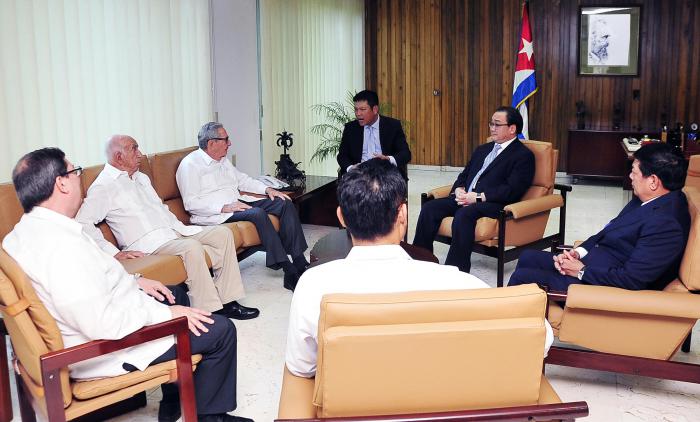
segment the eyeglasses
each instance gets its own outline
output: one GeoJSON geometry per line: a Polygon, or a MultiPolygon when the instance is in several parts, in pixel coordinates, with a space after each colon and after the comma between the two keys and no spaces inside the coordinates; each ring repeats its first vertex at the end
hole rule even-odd
{"type": "Polygon", "coordinates": [[[228,136],[224,138],[210,138],[210,140],[220,140],[228,142],[229,141],[229,137],[228,136]]]}
{"type": "Polygon", "coordinates": [[[70,175],[71,173],[75,173],[77,175],[76,176],[80,177],[83,172],[83,171],[82,167],[78,166],[76,167],[75,167],[71,170],[61,173],[60,176],[64,177],[70,175]]]}
{"type": "Polygon", "coordinates": [[[509,124],[507,123],[500,123],[488,122],[488,127],[492,129],[493,128],[505,126],[509,126],[509,124]]]}

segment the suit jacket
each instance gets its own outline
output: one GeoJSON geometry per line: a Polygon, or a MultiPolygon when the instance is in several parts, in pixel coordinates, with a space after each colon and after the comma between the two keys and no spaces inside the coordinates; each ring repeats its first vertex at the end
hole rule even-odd
{"type": "MultiPolygon", "coordinates": [[[[497,156],[480,176],[474,189],[478,193],[485,193],[486,201],[506,205],[520,200],[532,183],[535,171],[535,161],[533,153],[520,141],[516,139],[504,150],[497,156]]],[[[488,142],[475,149],[470,160],[458,177],[452,188],[452,193],[457,187],[468,188],[494,146],[494,142],[488,142]]]]}
{"type": "Polygon", "coordinates": [[[586,267],[582,281],[588,284],[612,286],[631,290],[654,289],[661,289],[676,277],[689,232],[690,220],[687,201],[682,191],[672,191],[643,206],[636,196],[620,213],[598,233],[580,245],[588,252],[582,260],[586,267]]]}
{"type": "MultiPolygon", "coordinates": [[[[379,125],[379,137],[383,155],[389,156],[393,156],[398,167],[405,179],[407,179],[406,167],[411,158],[411,153],[400,121],[386,116],[380,116],[379,125]]],[[[340,175],[344,174],[349,166],[360,163],[362,156],[363,139],[364,128],[355,120],[346,124],[344,128],[337,158],[338,163],[340,167],[340,175]]]]}

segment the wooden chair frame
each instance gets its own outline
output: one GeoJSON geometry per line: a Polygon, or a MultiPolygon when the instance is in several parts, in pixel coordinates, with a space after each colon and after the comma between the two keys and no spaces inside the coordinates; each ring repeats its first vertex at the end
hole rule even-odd
{"type": "MultiPolygon", "coordinates": [[[[507,221],[514,219],[513,214],[505,210],[501,210],[497,218],[498,222],[498,246],[485,246],[475,241],[473,252],[492,257],[497,258],[497,287],[503,287],[504,275],[504,263],[518,259],[522,252],[527,249],[537,249],[541,250],[551,246],[553,251],[556,245],[560,244],[564,244],[566,221],[566,215],[567,193],[572,191],[572,187],[568,185],[558,184],[554,183],[554,189],[559,191],[563,200],[563,204],[560,208],[559,225],[558,232],[527,244],[507,249],[505,244],[507,221]]],[[[446,244],[451,244],[451,237],[437,235],[434,240],[446,244]]],[[[425,193],[421,193],[421,206],[434,198],[425,193]]]]}
{"type": "Polygon", "coordinates": [[[396,422],[434,422],[449,421],[456,422],[479,421],[534,421],[555,420],[569,421],[588,416],[589,412],[588,406],[585,401],[500,408],[431,413],[372,416],[299,419],[276,419],[275,422],[298,422],[351,421],[356,422],[373,421],[396,422]]]}
{"type": "MultiPolygon", "coordinates": [[[[186,317],[181,317],[176,319],[145,327],[119,340],[98,340],[57,351],[47,353],[41,356],[40,363],[45,396],[48,420],[52,422],[59,421],[66,421],[59,375],[60,370],[68,365],[137,345],[153,340],[171,335],[175,335],[176,347],[176,364],[178,381],[180,385],[181,409],[184,421],[191,422],[197,422],[197,417],[193,379],[191,354],[188,323],[186,317]]],[[[16,374],[17,385],[21,417],[24,422],[36,422],[35,408],[37,404],[20,375],[16,374]]]]}

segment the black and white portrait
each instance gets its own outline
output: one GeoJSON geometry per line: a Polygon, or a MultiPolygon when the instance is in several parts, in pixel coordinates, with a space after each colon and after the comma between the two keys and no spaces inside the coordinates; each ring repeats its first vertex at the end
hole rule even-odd
{"type": "Polygon", "coordinates": [[[588,25],[588,65],[623,66],[627,66],[629,62],[630,34],[630,15],[626,14],[608,14],[604,15],[590,15],[588,25]]]}

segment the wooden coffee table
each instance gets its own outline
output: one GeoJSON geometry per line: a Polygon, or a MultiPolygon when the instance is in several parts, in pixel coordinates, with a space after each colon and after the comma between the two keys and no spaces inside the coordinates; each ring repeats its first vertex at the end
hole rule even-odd
{"type": "Polygon", "coordinates": [[[305,224],[323,225],[328,226],[341,227],[336,215],[336,210],[338,205],[336,196],[337,182],[337,177],[323,176],[307,175],[305,189],[295,191],[285,192],[292,200],[298,212],[301,222],[305,224]]]}
{"type": "MultiPolygon", "coordinates": [[[[343,229],[332,232],[318,240],[310,252],[311,267],[335,260],[345,258],[352,247],[352,243],[350,235],[348,231],[343,229]]],[[[439,262],[436,256],[426,249],[409,244],[401,241],[400,245],[413,259],[437,263],[439,262]]]]}

